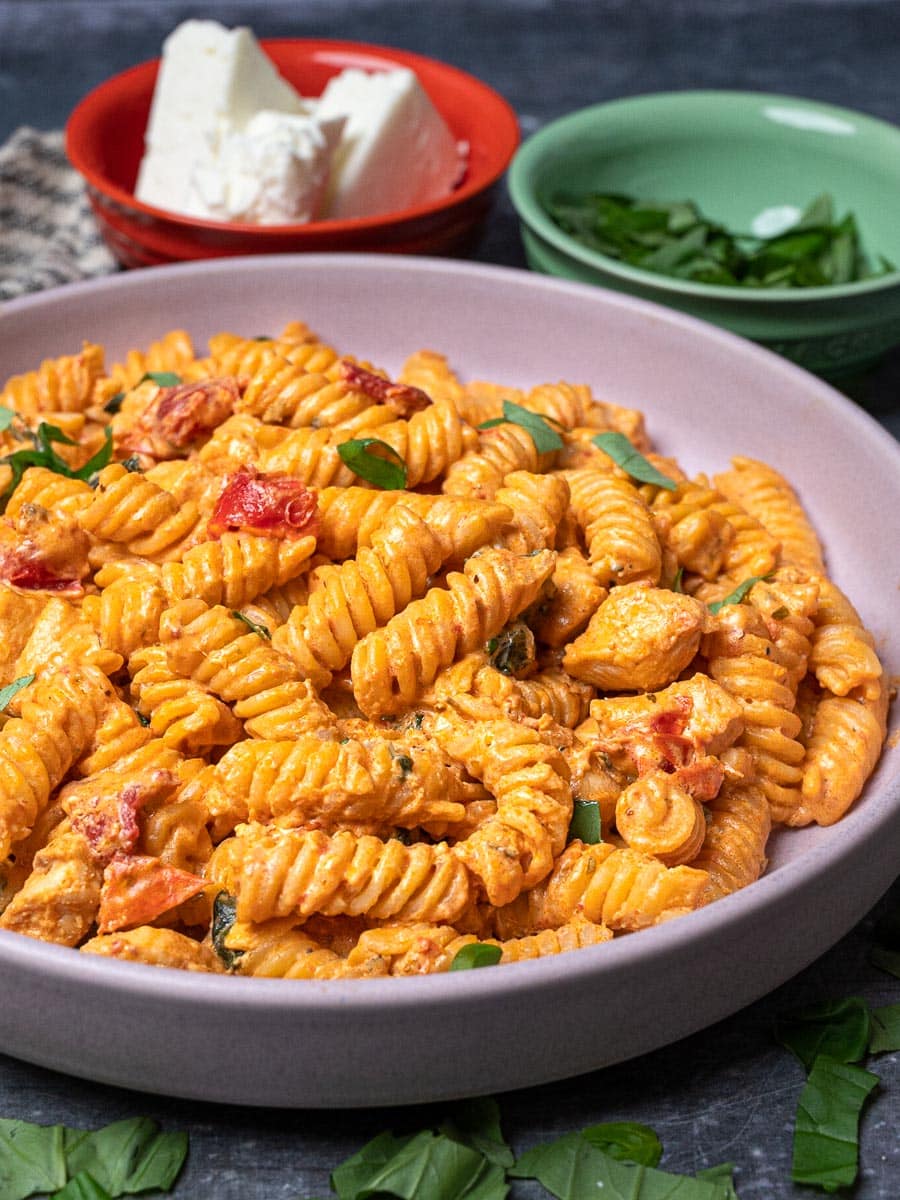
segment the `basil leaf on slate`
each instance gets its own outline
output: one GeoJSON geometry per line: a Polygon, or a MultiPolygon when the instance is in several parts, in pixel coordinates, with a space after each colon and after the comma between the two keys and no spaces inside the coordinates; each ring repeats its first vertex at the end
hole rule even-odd
{"type": "Polygon", "coordinates": [[[663,474],[637,450],[625,435],[618,432],[609,431],[598,434],[591,439],[592,443],[605,453],[633,478],[640,482],[658,486],[671,491],[677,490],[677,483],[663,474]]]}
{"type": "Polygon", "coordinates": [[[871,1025],[868,1050],[870,1054],[900,1051],[900,1003],[877,1008],[871,1011],[871,1025]]]}
{"type": "Polygon", "coordinates": [[[595,1148],[620,1161],[627,1161],[653,1167],[657,1166],[662,1155],[662,1146],[654,1130],[646,1125],[634,1122],[610,1122],[587,1127],[581,1130],[582,1136],[595,1148]]]}
{"type": "Polygon", "coordinates": [[[499,1106],[493,1098],[485,1097],[466,1101],[455,1106],[451,1114],[439,1127],[439,1132],[482,1154],[488,1161],[504,1168],[512,1165],[514,1156],[501,1131],[499,1106]]]}
{"type": "Polygon", "coordinates": [[[818,1055],[824,1054],[842,1063],[858,1062],[865,1056],[870,1037],[870,1015],[868,1005],[861,998],[849,997],[835,1001],[827,1001],[798,1010],[783,1017],[776,1022],[775,1035],[778,1041],[797,1056],[808,1072],[818,1055]]]}
{"type": "Polygon", "coordinates": [[[0,1119],[0,1195],[6,1200],[23,1200],[38,1193],[52,1192],[64,1186],[67,1176],[63,1144],[64,1127],[60,1125],[42,1126],[28,1122],[10,1119],[0,1119]]]}
{"type": "Polygon", "coordinates": [[[109,1193],[97,1183],[88,1172],[79,1172],[59,1191],[53,1194],[50,1200],[113,1200],[109,1193]]]}
{"type": "Polygon", "coordinates": [[[407,483],[407,466],[397,451],[380,439],[368,437],[348,440],[337,447],[339,456],[343,462],[361,478],[384,490],[404,490],[407,483]]]}
{"type": "Polygon", "coordinates": [[[151,1118],[141,1117],[119,1121],[93,1132],[65,1129],[64,1139],[67,1164],[71,1174],[87,1173],[113,1197],[134,1194],[154,1189],[169,1191],[183,1165],[188,1149],[187,1134],[180,1132],[162,1132],[151,1118]]]}
{"type": "Polygon", "coordinates": [[[379,1135],[332,1172],[331,1183],[340,1200],[364,1200],[376,1196],[398,1197],[402,1200],[419,1200],[427,1196],[428,1200],[504,1200],[509,1190],[505,1182],[503,1167],[487,1161],[481,1153],[448,1137],[425,1130],[410,1137],[398,1138],[388,1132],[379,1135]]]}
{"type": "Polygon", "coordinates": [[[523,1154],[509,1172],[511,1177],[536,1179],[559,1200],[597,1200],[598,1195],[607,1200],[729,1200],[729,1181],[718,1178],[708,1180],[674,1174],[643,1165],[619,1161],[595,1147],[578,1131],[552,1142],[537,1146],[523,1154]]]}
{"type": "Polygon", "coordinates": [[[851,1186],[856,1179],[858,1168],[858,1128],[861,1110],[867,1098],[878,1082],[877,1075],[821,1054],[815,1061],[798,1103],[793,1145],[792,1180],[796,1183],[819,1187],[830,1193],[851,1186]]]}

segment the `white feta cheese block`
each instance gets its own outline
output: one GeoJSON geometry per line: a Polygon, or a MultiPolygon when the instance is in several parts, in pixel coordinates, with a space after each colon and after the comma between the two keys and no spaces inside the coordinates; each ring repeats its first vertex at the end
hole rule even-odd
{"type": "Polygon", "coordinates": [[[142,202],[193,215],[205,215],[196,210],[196,198],[189,200],[191,169],[212,166],[224,128],[241,132],[261,108],[304,115],[309,109],[299,94],[281,77],[248,28],[228,29],[214,21],[189,20],[178,26],[165,40],[145,138],[145,154],[140,167],[135,194],[142,202]]]}
{"type": "Polygon", "coordinates": [[[350,67],[330,79],[315,110],[320,120],[338,116],[347,117],[341,142],[335,155],[324,215],[336,219],[377,215],[414,206],[448,194],[461,176],[463,161],[456,139],[425,93],[413,71],[406,68],[372,72],[350,67]]]}
{"type": "Polygon", "coordinates": [[[320,121],[312,118],[271,111],[261,111],[251,118],[242,132],[228,130],[221,138],[214,164],[193,169],[189,204],[214,219],[256,223],[264,225],[310,221],[318,215],[328,180],[331,159],[344,125],[343,117],[320,121]]]}

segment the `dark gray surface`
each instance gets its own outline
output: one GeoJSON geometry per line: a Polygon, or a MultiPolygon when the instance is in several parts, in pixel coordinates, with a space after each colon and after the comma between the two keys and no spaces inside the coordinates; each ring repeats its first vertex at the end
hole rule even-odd
{"type": "MultiPolygon", "coordinates": [[[[114,2],[107,0],[0,0],[0,142],[20,123],[46,129],[61,127],[70,109],[89,88],[119,69],[156,55],[164,34],[187,16],[211,16],[230,24],[249,23],[260,36],[338,36],[398,46],[445,59],[482,77],[511,100],[526,134],[557,115],[605,98],[670,88],[731,87],[785,92],[842,104],[900,123],[900,4],[895,0],[561,0],[322,0],[207,4],[114,2]]],[[[585,1124],[607,1120],[641,1120],[656,1127],[666,1148],[663,1166],[689,1172],[727,1159],[737,1163],[740,1200],[772,1200],[815,1195],[790,1185],[791,1127],[803,1072],[770,1036],[774,1015],[809,1001],[858,993],[874,1006],[900,1002],[900,983],[867,965],[872,916],[828,954],[774,994],[701,1034],[630,1063],[569,1081],[500,1097],[506,1132],[518,1150],[585,1124]]],[[[190,1161],[175,1194],[188,1200],[278,1200],[326,1193],[328,1169],[382,1128],[415,1129],[436,1115],[428,1109],[334,1112],[240,1110],[144,1096],[72,1079],[0,1057],[0,1115],[89,1127],[141,1113],[191,1133],[190,1161]]],[[[858,1200],[896,1200],[900,1195],[900,1062],[889,1054],[872,1064],[883,1083],[864,1116],[858,1200]]],[[[874,414],[900,437],[900,354],[896,353],[855,393],[874,414]]],[[[504,194],[474,256],[484,261],[525,266],[514,219],[504,194]]],[[[210,1030],[222,1044],[223,1071],[228,1069],[228,1030],[210,1030]]],[[[513,1196],[538,1196],[542,1190],[521,1184],[513,1196]]],[[[900,887],[881,906],[900,903],[900,887]]]]}

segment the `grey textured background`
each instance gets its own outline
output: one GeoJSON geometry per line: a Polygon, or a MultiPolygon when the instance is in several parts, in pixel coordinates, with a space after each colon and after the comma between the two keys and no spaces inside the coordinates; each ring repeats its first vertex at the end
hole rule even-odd
{"type": "MultiPolygon", "coordinates": [[[[900,123],[900,3],[896,0],[408,0],[308,0],[185,5],[171,0],[0,0],[0,142],[19,124],[58,129],[79,97],[109,74],[157,54],[164,34],[188,16],[210,16],[229,24],[249,23],[258,35],[340,37],[398,46],[444,59],[479,76],[503,93],[519,113],[524,135],[561,113],[606,98],[672,88],[728,87],[781,92],[842,104],[900,123]]],[[[817,1194],[789,1184],[792,1117],[803,1079],[801,1068],[771,1038],[774,1015],[814,1000],[858,993],[874,1006],[900,1002],[900,982],[867,965],[872,915],[833,950],[777,992],[715,1027],[641,1059],[578,1079],[499,1097],[507,1134],[518,1151],[582,1125],[605,1120],[640,1120],[656,1127],[665,1147],[664,1168],[689,1172],[727,1159],[737,1163],[740,1200],[790,1200],[817,1194]]],[[[0,1057],[0,1115],[90,1127],[141,1113],[191,1134],[190,1159],[174,1195],[191,1200],[284,1200],[328,1193],[328,1169],[384,1128],[412,1130],[441,1115],[426,1109],[336,1112],[244,1110],[150,1097],[79,1081],[0,1057]]],[[[897,1200],[900,1195],[900,1063],[889,1054],[871,1064],[883,1083],[864,1115],[858,1200],[897,1200]]],[[[900,437],[900,357],[895,353],[860,389],[858,398],[900,437]]],[[[511,207],[504,195],[474,256],[484,261],[525,266],[511,207]]],[[[222,1045],[222,1071],[228,1071],[228,1030],[209,1031],[222,1045]]],[[[542,1189],[517,1183],[513,1197],[542,1196],[542,1189]]],[[[880,907],[900,904],[900,887],[880,907]]]]}

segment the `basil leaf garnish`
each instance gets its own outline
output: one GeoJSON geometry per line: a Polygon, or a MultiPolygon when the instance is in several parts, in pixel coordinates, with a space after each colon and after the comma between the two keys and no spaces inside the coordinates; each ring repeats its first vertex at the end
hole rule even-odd
{"type": "Polygon", "coordinates": [[[596,844],[602,842],[601,823],[599,804],[595,801],[576,800],[574,802],[573,812],[568,833],[568,841],[579,839],[586,844],[596,844]]]}
{"type": "Polygon", "coordinates": [[[713,602],[708,605],[709,611],[714,615],[718,613],[723,606],[740,604],[758,582],[768,579],[769,575],[751,576],[743,581],[728,595],[721,600],[713,602]]]}
{"type": "Polygon", "coordinates": [[[563,440],[543,415],[532,411],[509,400],[503,399],[503,416],[482,423],[477,428],[484,430],[506,423],[516,424],[525,429],[531,436],[538,453],[550,453],[563,448],[563,440]]]}
{"type": "Polygon", "coordinates": [[[230,615],[247,625],[250,630],[266,640],[271,640],[271,634],[267,626],[256,623],[239,611],[232,609],[230,615]]]}
{"type": "Polygon", "coordinates": [[[678,484],[669,477],[663,474],[636,449],[626,435],[619,432],[607,431],[594,436],[590,441],[605,453],[634,479],[640,482],[657,486],[672,491],[676,490],[678,484]]]}
{"type": "Polygon", "coordinates": [[[0,713],[4,712],[10,702],[17,693],[32,683],[35,678],[35,674],[28,674],[18,678],[0,690],[0,713]]]}
{"type": "Polygon", "coordinates": [[[502,957],[502,950],[500,946],[485,943],[473,942],[465,945],[455,955],[450,965],[450,970],[462,970],[497,965],[502,957]]]}
{"type": "Polygon", "coordinates": [[[407,468],[405,462],[395,449],[380,439],[368,437],[348,440],[337,447],[338,453],[342,461],[361,478],[384,490],[402,490],[406,488],[407,480],[407,468]]]}

